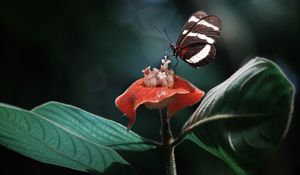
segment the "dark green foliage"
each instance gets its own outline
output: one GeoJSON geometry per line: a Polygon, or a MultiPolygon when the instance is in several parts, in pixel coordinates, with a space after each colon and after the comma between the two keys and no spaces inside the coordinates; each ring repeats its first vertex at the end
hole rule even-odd
{"type": "Polygon", "coordinates": [[[0,141],[1,145],[34,159],[43,162],[71,168],[77,170],[91,172],[103,172],[112,167],[124,167],[129,164],[118,155],[113,149],[139,151],[154,148],[152,145],[143,144],[143,138],[132,132],[128,132],[125,127],[115,122],[94,115],[72,106],[54,102],[49,102],[34,109],[32,112],[4,104],[0,104],[0,141]]]}
{"type": "Polygon", "coordinates": [[[187,138],[226,162],[236,173],[241,175],[253,173],[273,148],[278,145],[287,133],[291,119],[293,108],[293,86],[276,64],[266,59],[262,58],[256,58],[251,60],[228,79],[208,92],[198,108],[191,117],[185,124],[183,128],[183,133],[187,134],[187,138]]]}

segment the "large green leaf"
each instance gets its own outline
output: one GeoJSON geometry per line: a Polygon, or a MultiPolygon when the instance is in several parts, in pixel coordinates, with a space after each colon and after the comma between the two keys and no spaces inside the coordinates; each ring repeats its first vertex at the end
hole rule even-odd
{"type": "Polygon", "coordinates": [[[70,131],[100,145],[104,145],[111,148],[118,150],[124,150],[141,151],[150,149],[154,147],[150,142],[131,131],[128,131],[126,127],[115,122],[95,115],[73,106],[60,103],[56,102],[48,102],[37,107],[32,110],[32,112],[39,114],[48,119],[58,124],[63,126],[70,131]]]}
{"type": "Polygon", "coordinates": [[[236,173],[241,175],[252,174],[266,157],[272,149],[279,144],[286,134],[291,120],[291,116],[293,109],[293,86],[276,64],[264,58],[256,58],[251,60],[228,79],[208,92],[198,108],[186,123],[183,128],[183,134],[187,134],[187,138],[226,162],[236,173]]]}
{"type": "Polygon", "coordinates": [[[15,107],[3,104],[0,104],[0,144],[19,153],[39,161],[66,167],[77,170],[91,172],[103,172],[108,169],[121,165],[127,166],[129,164],[118,155],[114,150],[102,145],[96,143],[70,130],[64,126],[48,119],[38,114],[15,107]]]}

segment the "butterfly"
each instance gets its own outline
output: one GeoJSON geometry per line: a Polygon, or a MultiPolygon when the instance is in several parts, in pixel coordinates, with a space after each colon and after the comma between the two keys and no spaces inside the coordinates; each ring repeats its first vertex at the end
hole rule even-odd
{"type": "Polygon", "coordinates": [[[193,67],[198,68],[207,64],[214,60],[216,53],[215,43],[217,38],[220,36],[221,26],[221,21],[219,17],[212,15],[208,15],[202,11],[197,11],[191,15],[187,21],[184,25],[180,34],[177,40],[176,44],[172,43],[171,42],[170,47],[173,52],[173,56],[178,57],[178,56],[184,61],[193,67]]]}

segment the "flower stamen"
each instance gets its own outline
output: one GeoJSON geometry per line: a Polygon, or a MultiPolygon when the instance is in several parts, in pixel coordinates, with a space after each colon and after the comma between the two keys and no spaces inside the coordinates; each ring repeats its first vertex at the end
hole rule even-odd
{"type": "Polygon", "coordinates": [[[161,65],[160,69],[154,68],[153,67],[152,71],[150,66],[145,69],[142,71],[144,74],[144,85],[147,87],[165,87],[172,88],[174,84],[174,72],[173,70],[168,68],[168,67],[171,62],[170,60],[165,57],[161,60],[161,65]]]}

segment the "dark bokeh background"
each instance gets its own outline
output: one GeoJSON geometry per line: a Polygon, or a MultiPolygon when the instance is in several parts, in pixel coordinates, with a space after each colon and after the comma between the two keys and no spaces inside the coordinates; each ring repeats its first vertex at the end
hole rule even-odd
{"type": "MultiPolygon", "coordinates": [[[[298,89],[299,69],[299,0],[285,0],[231,0],[227,1],[217,0],[204,1],[134,0],[130,1],[122,0],[89,0],[84,1],[72,0],[51,1],[26,0],[28,1],[0,1],[0,101],[6,103],[29,109],[48,101],[54,100],[74,105],[96,114],[119,122],[126,125],[127,121],[117,109],[114,104],[114,99],[126,89],[133,81],[142,76],[140,71],[150,65],[157,66],[169,43],[165,36],[160,34],[152,25],[160,29],[166,28],[172,40],[175,41],[185,20],[196,10],[202,10],[221,17],[223,24],[223,30],[217,44],[217,53],[216,60],[211,64],[200,69],[196,70],[181,61],[177,69],[178,74],[189,80],[203,90],[207,91],[227,78],[251,57],[258,56],[266,57],[273,60],[279,64],[298,89]]],[[[296,161],[300,158],[300,145],[299,136],[300,126],[298,117],[299,111],[299,99],[296,97],[294,118],[292,122],[290,132],[282,144],[258,170],[257,175],[291,175],[300,173],[297,168],[300,164],[296,161]]],[[[221,161],[202,150],[194,144],[187,142],[176,149],[178,171],[179,175],[188,175],[209,174],[216,175],[231,174],[230,170],[221,161]]],[[[17,174],[21,171],[25,174],[86,174],[64,168],[40,163],[20,155],[0,146],[0,157],[1,161],[0,170],[0,175],[17,174]]],[[[144,153],[135,152],[129,153],[121,153],[136,169],[138,174],[144,175],[163,174],[163,168],[162,158],[158,151],[148,151],[144,153]]],[[[134,131],[147,137],[159,140],[159,119],[156,111],[151,111],[141,108],[138,112],[137,120],[133,128],[134,131]]],[[[172,123],[175,133],[179,130],[181,126],[191,113],[192,107],[179,113],[172,123]]]]}

